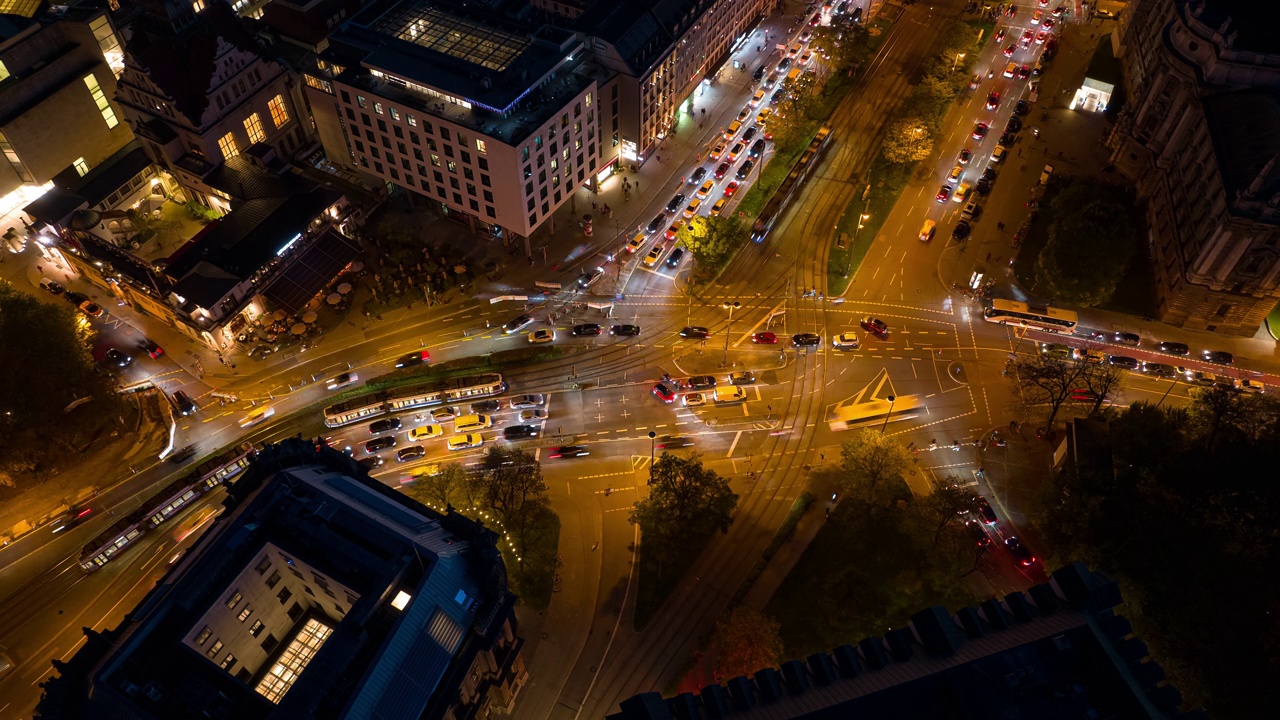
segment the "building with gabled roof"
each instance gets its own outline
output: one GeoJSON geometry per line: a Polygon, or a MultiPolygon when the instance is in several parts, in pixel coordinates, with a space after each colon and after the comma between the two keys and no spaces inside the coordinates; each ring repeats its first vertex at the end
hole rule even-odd
{"type": "Polygon", "coordinates": [[[465,720],[511,709],[527,677],[505,569],[494,531],[456,513],[440,514],[369,477],[355,461],[338,452],[299,438],[268,446],[230,488],[222,515],[118,628],[101,633],[85,630],[90,639],[69,662],[57,664],[62,675],[49,681],[36,716],[68,718],[206,718],[210,720],[249,720],[273,718],[379,718],[383,720],[465,720]]]}

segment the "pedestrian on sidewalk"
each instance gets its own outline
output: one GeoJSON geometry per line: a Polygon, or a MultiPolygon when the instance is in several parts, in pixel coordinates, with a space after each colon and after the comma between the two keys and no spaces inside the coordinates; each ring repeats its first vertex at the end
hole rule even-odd
{"type": "Polygon", "coordinates": [[[992,253],[990,252],[988,252],[985,259],[987,260],[985,261],[990,261],[992,253]]]}

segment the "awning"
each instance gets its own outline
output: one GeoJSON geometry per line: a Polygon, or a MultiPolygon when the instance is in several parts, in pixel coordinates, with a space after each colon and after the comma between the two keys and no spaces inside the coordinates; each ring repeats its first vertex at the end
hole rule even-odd
{"type": "Polygon", "coordinates": [[[320,292],[351,262],[359,257],[360,250],[354,243],[335,229],[331,228],[323,233],[310,247],[294,255],[292,260],[264,290],[263,294],[283,308],[295,313],[306,305],[309,300],[320,292]]]}

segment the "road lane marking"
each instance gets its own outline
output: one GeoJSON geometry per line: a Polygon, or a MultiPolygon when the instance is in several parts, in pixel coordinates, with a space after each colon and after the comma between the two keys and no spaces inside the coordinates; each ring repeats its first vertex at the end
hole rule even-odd
{"type": "Polygon", "coordinates": [[[741,437],[743,431],[740,430],[736,432],[732,443],[726,454],[726,457],[731,457],[741,437]]]}

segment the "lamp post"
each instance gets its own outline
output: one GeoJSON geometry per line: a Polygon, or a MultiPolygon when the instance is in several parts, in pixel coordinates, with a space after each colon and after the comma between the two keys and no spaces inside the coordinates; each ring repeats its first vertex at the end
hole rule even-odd
{"type": "Polygon", "coordinates": [[[966,53],[958,53],[953,64],[952,71],[954,71],[960,60],[966,57],[966,53]]]}
{"type": "Polygon", "coordinates": [[[655,461],[655,444],[656,432],[652,431],[648,431],[648,436],[651,441],[651,468],[655,461]]]}
{"type": "Polygon", "coordinates": [[[870,218],[869,212],[869,197],[871,186],[868,182],[863,194],[864,202],[864,212],[860,215],[855,230],[855,235],[847,250],[848,257],[843,275],[844,278],[849,278],[851,270],[851,265],[854,254],[854,248],[860,234],[860,230],[864,227],[865,221],[870,218]]]}
{"type": "Polygon", "coordinates": [[[733,315],[733,310],[741,308],[741,303],[737,301],[727,302],[722,303],[722,307],[728,309],[729,313],[726,331],[724,354],[724,363],[727,367],[728,361],[727,353],[729,346],[733,315]]]}
{"type": "Polygon", "coordinates": [[[1157,403],[1156,407],[1159,407],[1167,396],[1178,383],[1178,375],[1175,370],[1174,377],[1170,385],[1157,403]]]}
{"type": "Polygon", "coordinates": [[[883,435],[887,427],[892,411],[896,396],[890,395],[886,397],[889,402],[889,408],[886,414],[884,422],[881,429],[881,434],[883,435]]]}

